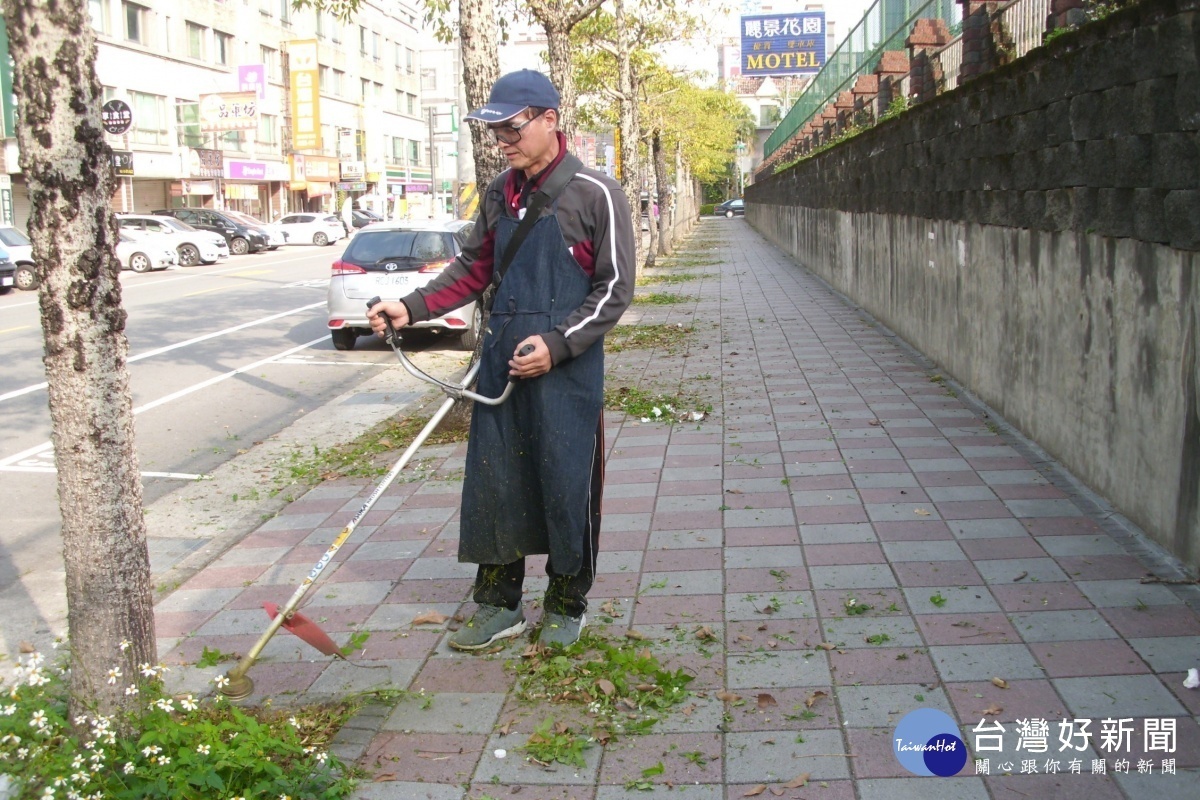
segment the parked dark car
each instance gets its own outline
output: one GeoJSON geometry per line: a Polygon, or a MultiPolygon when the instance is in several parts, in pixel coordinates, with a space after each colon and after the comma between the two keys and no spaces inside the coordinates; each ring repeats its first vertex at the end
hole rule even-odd
{"type": "Polygon", "coordinates": [[[7,294],[14,288],[15,282],[16,265],[5,250],[0,249],[0,294],[7,294]]]}
{"type": "Polygon", "coordinates": [[[238,255],[260,251],[268,247],[270,242],[270,235],[264,230],[230,214],[211,209],[189,208],[176,208],[151,211],[152,214],[170,216],[183,221],[198,229],[220,233],[226,240],[232,253],[238,255]]]}
{"type": "Polygon", "coordinates": [[[718,205],[714,209],[714,215],[729,218],[738,215],[744,215],[744,200],[739,198],[726,201],[718,205]]]}
{"type": "Polygon", "coordinates": [[[359,209],[352,210],[352,222],[353,228],[358,229],[377,222],[383,221],[383,218],[371,211],[359,209]]]}

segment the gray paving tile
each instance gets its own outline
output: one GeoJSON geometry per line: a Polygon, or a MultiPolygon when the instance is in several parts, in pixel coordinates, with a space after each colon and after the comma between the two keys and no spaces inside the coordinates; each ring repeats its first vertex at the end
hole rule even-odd
{"type": "Polygon", "coordinates": [[[305,692],[305,697],[316,699],[321,697],[340,698],[350,694],[380,690],[407,689],[423,663],[423,659],[392,659],[367,662],[354,662],[338,660],[331,663],[305,692]]]}
{"type": "MultiPolygon", "coordinates": [[[[378,631],[383,630],[406,630],[412,627],[411,623],[417,616],[428,611],[435,611],[450,617],[457,613],[461,603],[455,603],[394,604],[381,604],[368,618],[362,627],[366,630],[378,631]]],[[[422,625],[419,629],[434,631],[444,630],[444,626],[422,625]]]]}
{"type": "Polygon", "coordinates": [[[606,552],[602,550],[597,556],[596,565],[596,573],[613,573],[628,572],[637,573],[641,568],[643,557],[643,551],[612,551],[606,552]]]}
{"type": "Polygon", "coordinates": [[[747,478],[727,479],[723,480],[723,488],[727,491],[736,491],[744,493],[753,493],[774,492],[786,490],[787,484],[783,482],[783,478],[747,478]]]}
{"type": "Polygon", "coordinates": [[[706,733],[719,730],[721,725],[724,711],[724,703],[711,696],[705,697],[692,696],[680,709],[661,715],[659,722],[651,729],[656,733],[706,733]],[[682,708],[692,708],[689,713],[682,713],[682,708]]]}
{"type": "Polygon", "coordinates": [[[270,622],[270,618],[265,614],[262,607],[247,609],[223,609],[198,628],[195,633],[200,636],[261,635],[270,622]]]}
{"type": "Polygon", "coordinates": [[[896,472],[894,473],[877,473],[857,474],[853,476],[855,485],[860,489],[881,488],[910,488],[919,486],[915,475],[909,472],[896,472]]]}
{"type": "Polygon", "coordinates": [[[327,583],[317,586],[308,594],[307,606],[312,607],[359,605],[378,605],[389,594],[395,583],[391,581],[359,581],[355,582],[343,582],[327,583]]]}
{"type": "Polygon", "coordinates": [[[427,545],[424,541],[402,541],[365,541],[359,544],[353,553],[346,560],[361,560],[380,561],[396,559],[408,559],[418,557],[427,545]]]}
{"type": "Polygon", "coordinates": [[[919,707],[933,708],[943,711],[953,717],[954,712],[943,688],[931,688],[922,684],[891,684],[887,685],[846,685],[834,687],[843,723],[846,727],[861,728],[893,728],[906,714],[919,707]]]}
{"type": "MultiPolygon", "coordinates": [[[[1135,762],[1130,773],[1112,773],[1113,780],[1121,787],[1129,798],[1152,797],[1156,800],[1194,800],[1197,792],[1197,784],[1200,780],[1200,768],[1178,768],[1174,774],[1163,774],[1158,770],[1151,776],[1138,774],[1135,762]]],[[[1161,758],[1154,763],[1157,769],[1161,764],[1161,758]]]]}
{"type": "Polygon", "coordinates": [[[1017,633],[1027,642],[1044,642],[1120,638],[1098,611],[1088,610],[1045,611],[1011,614],[1010,619],[1017,633]]]}
{"type": "Polygon", "coordinates": [[[974,565],[984,580],[990,584],[1003,584],[1012,582],[1018,579],[1032,583],[1062,582],[1068,580],[1067,576],[1052,558],[1029,558],[1027,559],[990,559],[974,561],[974,565]],[[1026,577],[1020,577],[1024,572],[1026,577]]]}
{"type": "Polygon", "coordinates": [[[389,518],[389,524],[412,524],[435,525],[444,524],[457,513],[458,509],[451,507],[424,507],[408,508],[402,507],[389,518]]]}
{"type": "Polygon", "coordinates": [[[966,560],[966,555],[955,541],[935,540],[937,541],[901,541],[883,542],[881,546],[885,554],[890,562],[951,561],[959,561],[966,560]]]}
{"type": "Polygon", "coordinates": [[[423,579],[440,579],[463,578],[474,579],[477,571],[477,565],[468,563],[459,563],[456,558],[417,558],[406,572],[404,578],[406,580],[423,579]]]}
{"type": "Polygon", "coordinates": [[[984,519],[980,520],[953,520],[946,523],[954,536],[959,539],[990,538],[1004,538],[1030,536],[1028,532],[1017,519],[984,519]]]}
{"type": "Polygon", "coordinates": [[[856,543],[877,541],[877,536],[872,526],[868,523],[843,523],[841,524],[804,525],[799,526],[800,537],[803,544],[809,545],[856,543]]]}
{"type": "Polygon", "coordinates": [[[1035,470],[985,470],[977,473],[984,482],[991,486],[1010,485],[1021,485],[1038,486],[1047,485],[1051,482],[1043,475],[1035,470]]]}
{"type": "Polygon", "coordinates": [[[1052,679],[1051,681],[1075,718],[1153,717],[1181,716],[1187,713],[1180,703],[1155,675],[1134,675],[1052,679]]]}
{"type": "Polygon", "coordinates": [[[1183,603],[1167,586],[1156,584],[1142,584],[1139,580],[1127,579],[1125,580],[1090,581],[1076,581],[1075,586],[1096,606],[1101,608],[1114,607],[1134,608],[1143,605],[1177,605],[1183,603]]]}
{"type": "Polygon", "coordinates": [[[871,617],[856,616],[852,617],[826,619],[821,622],[825,641],[847,648],[869,648],[877,646],[898,647],[919,647],[925,644],[911,617],[871,617]],[[868,642],[867,637],[887,636],[885,641],[868,642]]]}
{"type": "Polygon", "coordinates": [[[349,800],[465,800],[468,791],[459,784],[441,784],[429,782],[385,781],[358,784],[349,800]]]}
{"type": "Polygon", "coordinates": [[[813,618],[816,612],[812,591],[766,591],[750,593],[728,593],[725,598],[725,619],[730,621],[739,620],[752,620],[813,618]],[[770,613],[764,613],[764,609],[771,609],[770,613]]]}
{"type": "MultiPolygon", "coordinates": [[[[655,510],[660,513],[673,512],[717,511],[727,500],[719,494],[701,495],[661,496],[656,499],[655,510]]],[[[736,500],[736,495],[732,499],[736,500]]]]}
{"type": "Polygon", "coordinates": [[[995,493],[987,487],[973,486],[957,486],[953,487],[928,487],[925,491],[933,502],[970,501],[988,501],[997,499],[995,493]]]}
{"type": "Polygon", "coordinates": [[[1012,680],[1045,678],[1045,674],[1028,648],[1022,644],[987,644],[977,645],[930,646],[929,653],[943,681],[950,682],[987,681],[994,677],[1012,680]]]}
{"type": "Polygon", "coordinates": [[[243,587],[232,587],[228,588],[190,589],[178,589],[156,604],[154,608],[156,612],[206,612],[223,607],[243,592],[243,587]]]}
{"type": "Polygon", "coordinates": [[[267,564],[274,564],[286,556],[291,551],[291,547],[234,547],[225,553],[210,566],[215,568],[267,564]]]}
{"type": "Polygon", "coordinates": [[[1082,516],[1083,512],[1073,501],[1065,499],[1035,499],[1031,500],[1011,500],[1003,501],[1015,517],[1021,518],[1040,517],[1059,517],[1082,516]]]}
{"type": "Polygon", "coordinates": [[[639,589],[640,594],[650,596],[701,594],[722,594],[724,589],[723,574],[721,570],[693,570],[691,571],[647,572],[642,574],[639,589]]]}
{"type": "Polygon", "coordinates": [[[809,568],[811,584],[815,589],[854,589],[887,588],[898,586],[895,577],[889,565],[885,564],[866,564],[862,565],[834,566],[813,566],[809,568]]]}
{"type": "Polygon", "coordinates": [[[330,517],[330,513],[326,512],[298,514],[283,513],[264,522],[257,530],[261,531],[295,531],[310,530],[320,526],[330,517]]]}
{"type": "Polygon", "coordinates": [[[804,742],[796,742],[796,731],[781,731],[776,732],[730,733],[726,735],[725,777],[727,783],[736,784],[740,783],[751,784],[789,781],[801,772],[809,772],[813,781],[850,778],[849,758],[824,754],[839,754],[847,752],[841,733],[836,730],[806,730],[803,735],[804,742]],[[770,738],[776,743],[772,746],[762,746],[763,740],[770,738]]]}
{"type": "Polygon", "coordinates": [[[722,476],[723,468],[719,466],[707,467],[667,468],[662,469],[661,482],[720,480],[722,476]]]}
{"type": "Polygon", "coordinates": [[[917,521],[940,520],[941,516],[932,503],[886,503],[882,504],[866,504],[865,509],[870,519],[875,522],[888,521],[917,521]]]}
{"type": "Polygon", "coordinates": [[[794,462],[789,462],[785,467],[786,474],[792,478],[847,474],[848,470],[846,465],[840,462],[813,462],[805,463],[801,459],[794,462]]]}
{"type": "Polygon", "coordinates": [[[796,567],[804,565],[803,548],[799,545],[761,545],[752,547],[725,547],[724,560],[726,569],[777,567],[796,567]]]}
{"type": "MultiPolygon", "coordinates": [[[[724,800],[725,788],[723,784],[665,784],[655,783],[648,789],[638,789],[638,797],[653,800],[672,800],[676,798],[683,800],[724,800]]],[[[602,784],[596,788],[595,800],[629,800],[629,790],[624,785],[602,784]]],[[[661,732],[660,726],[655,726],[654,731],[661,732]]],[[[718,777],[713,775],[714,781],[718,777]]]]}
{"type": "Polygon", "coordinates": [[[604,487],[604,494],[606,498],[621,498],[655,496],[658,490],[658,484],[654,482],[645,482],[641,483],[607,483],[604,487]]]}
{"type": "Polygon", "coordinates": [[[603,517],[603,528],[606,532],[629,531],[648,531],[651,527],[652,513],[606,513],[603,517]]]}
{"type": "Polygon", "coordinates": [[[463,693],[441,692],[420,696],[411,694],[401,698],[382,725],[382,730],[427,733],[460,733],[491,734],[506,697],[505,693],[463,693]]]}
{"type": "Polygon", "coordinates": [[[1200,636],[1180,636],[1176,637],[1160,637],[1132,638],[1127,641],[1133,648],[1150,666],[1156,673],[1183,672],[1200,665],[1200,636]]]}
{"type": "Polygon", "coordinates": [[[989,800],[990,796],[982,779],[975,777],[960,777],[942,778],[914,777],[910,778],[865,779],[856,780],[855,784],[860,800],[989,800]]]}
{"type": "Polygon", "coordinates": [[[963,614],[998,611],[999,607],[989,590],[983,586],[965,587],[916,587],[903,589],[909,607],[914,614],[963,614]]]}
{"type": "Polygon", "coordinates": [[[935,458],[933,459],[908,459],[907,462],[911,470],[916,473],[927,472],[972,471],[972,467],[962,458],[935,458]]]}
{"type": "Polygon", "coordinates": [[[726,527],[776,527],[793,526],[797,523],[792,508],[767,508],[745,509],[732,508],[724,512],[724,523],[726,527]]]}
{"type": "Polygon", "coordinates": [[[858,491],[851,489],[795,491],[791,493],[793,503],[798,507],[806,507],[832,505],[857,505],[861,503],[861,498],[858,491]]]}
{"type": "Polygon", "coordinates": [[[614,472],[629,470],[658,469],[664,465],[664,456],[657,456],[655,457],[636,457],[628,458],[618,457],[610,458],[606,461],[605,469],[614,472]]]}

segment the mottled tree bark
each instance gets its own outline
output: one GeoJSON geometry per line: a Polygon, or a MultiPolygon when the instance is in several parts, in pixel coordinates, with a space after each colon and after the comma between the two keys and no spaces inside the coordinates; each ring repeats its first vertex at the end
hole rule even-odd
{"type": "Polygon", "coordinates": [[[577,100],[572,63],[571,33],[575,26],[592,14],[602,5],[603,0],[525,0],[525,6],[542,27],[547,37],[547,52],[551,80],[560,92],[559,128],[573,147],[575,131],[575,108],[577,100]]]}
{"type": "Polygon", "coordinates": [[[36,261],[43,269],[39,298],[63,540],[71,658],[71,718],[95,705],[100,714],[109,714],[141,703],[124,690],[136,677],[138,664],[157,662],[148,555],[126,358],[128,347],[115,247],[118,235],[110,207],[112,184],[111,153],[100,127],[102,88],[94,72],[95,42],[84,0],[30,3],[26,0],[2,0],[15,64],[14,89],[19,101],[18,143],[32,206],[29,227],[36,261]],[[108,670],[119,666],[124,676],[113,685],[107,683],[108,670]],[[124,639],[131,643],[123,652],[118,645],[124,639]]]}
{"type": "Polygon", "coordinates": [[[652,158],[654,170],[658,205],[660,210],[659,221],[658,253],[662,255],[670,255],[672,248],[672,232],[673,221],[669,212],[670,204],[670,186],[666,164],[665,151],[662,141],[661,132],[656,130],[653,135],[651,145],[652,158]]]}
{"type": "Polygon", "coordinates": [[[629,42],[624,0],[614,0],[614,12],[617,39],[618,117],[621,136],[621,170],[620,181],[630,203],[633,229],[635,233],[635,264],[640,265],[644,262],[644,246],[640,232],[640,201],[641,185],[638,152],[639,130],[637,114],[638,108],[631,58],[633,43],[629,42]]]}
{"type": "MultiPolygon", "coordinates": [[[[486,104],[492,87],[499,76],[498,41],[495,0],[459,0],[459,23],[464,82],[468,106],[473,110],[486,104]]],[[[465,123],[470,125],[475,162],[476,180],[481,202],[487,187],[494,178],[507,168],[506,161],[484,125],[477,123],[465,123]]]]}

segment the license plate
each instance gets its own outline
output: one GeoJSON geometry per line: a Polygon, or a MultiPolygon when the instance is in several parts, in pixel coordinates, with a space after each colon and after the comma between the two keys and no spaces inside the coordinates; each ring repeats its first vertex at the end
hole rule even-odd
{"type": "Polygon", "coordinates": [[[14,278],[10,276],[6,277],[0,278],[0,285],[5,286],[14,286],[14,278]]]}
{"type": "Polygon", "coordinates": [[[390,275],[377,275],[375,278],[376,285],[380,286],[397,287],[403,287],[409,282],[409,276],[392,274],[390,275]]]}

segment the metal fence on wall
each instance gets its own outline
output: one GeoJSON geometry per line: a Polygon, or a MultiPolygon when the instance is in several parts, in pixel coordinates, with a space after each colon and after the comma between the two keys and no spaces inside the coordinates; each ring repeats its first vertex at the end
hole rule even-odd
{"type": "Polygon", "coordinates": [[[765,143],[764,152],[767,156],[780,147],[819,111],[842,91],[847,91],[859,76],[873,71],[884,51],[903,50],[905,41],[917,18],[942,18],[955,32],[961,23],[962,9],[955,0],[876,0],[833,53],[765,143]]]}

